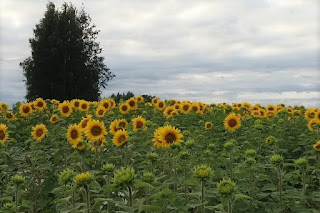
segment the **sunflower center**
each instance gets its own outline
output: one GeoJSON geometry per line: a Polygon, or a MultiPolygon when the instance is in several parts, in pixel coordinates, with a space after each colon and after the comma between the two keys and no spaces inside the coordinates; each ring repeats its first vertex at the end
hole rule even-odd
{"type": "Polygon", "coordinates": [[[234,119],[232,119],[228,121],[228,125],[231,127],[233,127],[237,125],[237,121],[234,119]]]}
{"type": "Polygon", "coordinates": [[[127,109],[127,106],[123,106],[122,109],[124,111],[128,110],[127,109]]]}
{"type": "Polygon", "coordinates": [[[135,102],[134,101],[130,101],[129,104],[131,107],[135,106],[135,102]]]}
{"type": "Polygon", "coordinates": [[[85,128],[86,127],[89,120],[88,119],[84,119],[86,120],[83,120],[82,125],[81,123],[82,128],[85,128]]]}
{"type": "Polygon", "coordinates": [[[120,143],[123,143],[126,139],[125,135],[121,135],[119,138],[120,143]]]}
{"type": "Polygon", "coordinates": [[[3,140],[5,138],[5,134],[3,130],[1,130],[0,133],[0,140],[3,140]]]}
{"type": "Polygon", "coordinates": [[[184,112],[185,110],[186,112],[189,108],[189,106],[185,105],[183,107],[184,112]]]}
{"type": "Polygon", "coordinates": [[[23,109],[24,114],[25,113],[29,113],[30,109],[29,107],[25,106],[23,109]]]}
{"type": "Polygon", "coordinates": [[[53,117],[52,120],[53,122],[57,121],[57,117],[53,117]]]}
{"type": "MultiPolygon", "coordinates": [[[[319,144],[314,147],[318,150],[320,150],[320,144],[319,144]]],[[[1,140],[1,136],[0,138],[1,140]]]]}
{"type": "Polygon", "coordinates": [[[105,111],[101,110],[99,111],[99,115],[103,115],[103,112],[105,111]]]}
{"type": "Polygon", "coordinates": [[[63,113],[68,113],[69,111],[69,107],[68,106],[64,106],[62,109],[63,113]]]}
{"type": "Polygon", "coordinates": [[[91,134],[95,136],[97,136],[101,134],[102,132],[102,131],[101,127],[97,126],[94,126],[91,130],[91,134]]]}
{"type": "Polygon", "coordinates": [[[195,111],[196,111],[199,109],[195,106],[191,108],[195,111]]]}
{"type": "Polygon", "coordinates": [[[37,105],[39,107],[43,107],[43,103],[42,102],[38,102],[37,105]]]}
{"type": "Polygon", "coordinates": [[[169,116],[171,114],[173,110],[171,109],[170,108],[167,112],[169,116]]]}
{"type": "Polygon", "coordinates": [[[12,118],[13,117],[12,114],[8,113],[10,114],[6,114],[7,119],[8,118],[12,118]]]}
{"type": "Polygon", "coordinates": [[[125,128],[126,125],[125,122],[119,122],[119,124],[118,124],[120,128],[125,128]]]}
{"type": "Polygon", "coordinates": [[[71,133],[71,137],[72,139],[76,139],[78,137],[78,133],[77,130],[72,130],[71,133]]]}
{"type": "Polygon", "coordinates": [[[136,129],[137,127],[138,129],[143,127],[143,123],[141,121],[137,121],[136,125],[136,129]]]}
{"type": "Polygon", "coordinates": [[[104,103],[103,105],[106,109],[110,106],[109,105],[108,103],[104,103]]]}
{"type": "Polygon", "coordinates": [[[164,106],[162,102],[160,102],[159,105],[160,109],[161,108],[164,106]]]}
{"type": "Polygon", "coordinates": [[[82,109],[87,109],[87,104],[82,104],[81,108],[82,106],[82,109]]]}
{"type": "Polygon", "coordinates": [[[165,137],[166,142],[170,144],[172,144],[176,139],[176,138],[175,134],[171,133],[168,133],[165,137]]]}
{"type": "Polygon", "coordinates": [[[211,128],[211,124],[207,124],[207,128],[211,128]]]}
{"type": "Polygon", "coordinates": [[[42,130],[44,129],[38,129],[36,132],[36,136],[39,137],[41,137],[42,136],[44,131],[42,130]]]}
{"type": "Polygon", "coordinates": [[[308,114],[309,118],[314,118],[315,117],[315,113],[313,112],[312,112],[308,114]]]}

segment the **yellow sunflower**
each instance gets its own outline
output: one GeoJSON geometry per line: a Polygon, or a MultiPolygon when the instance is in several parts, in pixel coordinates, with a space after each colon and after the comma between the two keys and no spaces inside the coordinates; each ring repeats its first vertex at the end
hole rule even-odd
{"type": "Polygon", "coordinates": [[[85,149],[86,147],[86,143],[82,141],[79,141],[73,144],[72,145],[73,148],[78,150],[81,151],[85,149]]]}
{"type": "Polygon", "coordinates": [[[121,104],[119,108],[119,109],[122,115],[123,114],[127,114],[129,112],[130,108],[131,107],[127,104],[129,103],[123,103],[125,104],[121,104]]]}
{"type": "Polygon", "coordinates": [[[86,117],[83,117],[79,124],[79,126],[83,131],[87,126],[88,122],[92,119],[92,116],[90,115],[86,115],[86,117]]]}
{"type": "Polygon", "coordinates": [[[248,110],[251,110],[251,106],[252,107],[250,103],[246,102],[245,102],[241,104],[242,107],[248,110]]]}
{"type": "Polygon", "coordinates": [[[200,111],[200,107],[198,103],[197,102],[193,102],[191,105],[191,109],[197,113],[201,112],[200,111]]]}
{"type": "Polygon", "coordinates": [[[270,118],[273,117],[277,115],[277,111],[276,110],[272,111],[267,110],[266,115],[269,119],[270,118]]]}
{"type": "Polygon", "coordinates": [[[252,111],[259,111],[260,107],[255,105],[255,106],[252,107],[252,111]]]}
{"type": "Polygon", "coordinates": [[[145,119],[140,116],[137,117],[133,119],[132,118],[133,126],[133,131],[136,132],[141,129],[144,130],[145,130],[145,123],[146,123],[145,119]]]}
{"type": "Polygon", "coordinates": [[[240,118],[234,113],[229,114],[226,118],[225,117],[224,124],[225,128],[229,131],[232,132],[241,127],[241,125],[240,118]]]}
{"type": "Polygon", "coordinates": [[[46,135],[48,131],[45,125],[43,124],[39,124],[41,125],[37,125],[34,127],[32,127],[32,131],[31,134],[34,139],[38,142],[41,142],[42,140],[46,135]]]}
{"type": "Polygon", "coordinates": [[[170,118],[171,117],[171,113],[174,111],[176,111],[176,110],[173,106],[170,106],[166,107],[166,108],[163,113],[166,118],[170,118]]]}
{"type": "Polygon", "coordinates": [[[104,123],[97,120],[92,120],[88,121],[87,125],[84,131],[84,132],[87,137],[89,141],[95,141],[104,138],[107,133],[104,123]]]}
{"type": "Polygon", "coordinates": [[[0,105],[3,110],[6,111],[10,110],[10,109],[9,105],[5,102],[1,102],[0,105]]]}
{"type": "Polygon", "coordinates": [[[112,99],[108,99],[109,102],[111,106],[111,108],[115,108],[116,106],[116,102],[112,99]]]}
{"type": "Polygon", "coordinates": [[[126,103],[129,105],[131,111],[132,110],[136,110],[138,106],[138,104],[137,100],[133,97],[129,99],[129,101],[128,99],[126,103]]]}
{"type": "Polygon", "coordinates": [[[80,108],[80,100],[78,99],[73,99],[71,102],[72,107],[77,110],[81,109],[80,108]]]}
{"type": "Polygon", "coordinates": [[[80,111],[84,112],[87,112],[88,111],[90,106],[88,101],[82,100],[80,100],[80,109],[79,107],[80,111]]]}
{"type": "Polygon", "coordinates": [[[145,99],[141,96],[137,96],[136,99],[139,103],[143,102],[144,100],[145,99]]]}
{"type": "Polygon", "coordinates": [[[57,123],[59,119],[59,118],[57,114],[53,114],[50,119],[50,122],[53,124],[57,123]]]}
{"type": "Polygon", "coordinates": [[[126,130],[128,125],[128,123],[125,119],[121,119],[117,121],[117,124],[116,128],[119,129],[126,130]]]}
{"type": "Polygon", "coordinates": [[[180,133],[180,130],[175,128],[175,127],[170,126],[166,126],[162,128],[158,133],[157,139],[162,142],[162,143],[164,147],[168,147],[172,145],[173,144],[178,144],[182,142],[182,139],[180,139],[184,136],[180,133]]]}
{"type": "Polygon", "coordinates": [[[9,134],[7,132],[7,126],[4,124],[0,124],[0,142],[3,144],[6,142],[9,136],[9,134]]]}
{"type": "Polygon", "coordinates": [[[265,110],[264,109],[260,109],[259,112],[260,114],[260,118],[266,118],[267,114],[265,110]]]}
{"type": "Polygon", "coordinates": [[[315,118],[315,119],[320,120],[320,111],[318,111],[317,113],[316,111],[315,118]]]}
{"type": "Polygon", "coordinates": [[[112,122],[111,123],[109,129],[110,127],[110,132],[111,134],[115,134],[118,130],[117,128],[118,120],[117,119],[112,122]]]}
{"type": "Polygon", "coordinates": [[[173,106],[175,109],[179,111],[180,109],[180,103],[175,103],[173,106]]]}
{"type": "Polygon", "coordinates": [[[52,98],[51,103],[55,105],[53,106],[59,106],[60,102],[58,100],[54,99],[53,100],[52,98]]]}
{"type": "Polygon", "coordinates": [[[101,118],[104,117],[107,111],[106,108],[101,105],[100,104],[96,110],[96,112],[95,112],[97,117],[101,118]]]}
{"type": "Polygon", "coordinates": [[[166,105],[164,101],[160,100],[158,100],[156,106],[157,109],[161,111],[165,109],[166,105]]]}
{"type": "Polygon", "coordinates": [[[304,115],[306,120],[309,121],[314,118],[315,118],[315,113],[316,115],[315,110],[314,108],[308,108],[310,109],[306,110],[305,115],[304,115]]]}
{"type": "Polygon", "coordinates": [[[91,150],[92,151],[96,151],[100,152],[101,148],[103,147],[106,142],[106,139],[104,138],[97,140],[93,142],[91,142],[90,141],[89,146],[91,150]]]}
{"type": "Polygon", "coordinates": [[[290,107],[289,107],[286,109],[288,113],[292,113],[293,111],[294,110],[290,107]]]}
{"type": "Polygon", "coordinates": [[[268,105],[267,107],[267,111],[276,111],[276,107],[273,105],[268,105]]]}
{"type": "Polygon", "coordinates": [[[159,127],[154,133],[154,139],[153,137],[154,146],[161,147],[159,148],[163,147],[167,147],[163,142],[158,139],[160,135],[160,133],[164,127],[159,127]]]}
{"type": "Polygon", "coordinates": [[[1,105],[0,106],[0,113],[2,113],[4,111],[1,105]]]}
{"type": "Polygon", "coordinates": [[[259,110],[252,110],[251,115],[254,117],[259,118],[261,114],[260,114],[259,110]]]}
{"type": "Polygon", "coordinates": [[[320,141],[317,142],[317,143],[313,145],[313,147],[316,151],[320,152],[320,141]]]}
{"type": "Polygon", "coordinates": [[[37,98],[33,103],[35,108],[36,109],[41,112],[47,107],[47,105],[45,101],[41,98],[37,98]]]}
{"type": "Polygon", "coordinates": [[[71,104],[67,101],[65,101],[59,105],[60,114],[65,117],[69,117],[73,111],[72,108],[71,104]]]}
{"type": "Polygon", "coordinates": [[[181,101],[180,107],[180,111],[184,114],[188,114],[191,110],[191,104],[187,101],[183,101],[182,103],[181,101]]]}
{"type": "Polygon", "coordinates": [[[151,101],[154,106],[156,106],[157,102],[158,104],[159,98],[156,98],[156,97],[151,100],[153,101],[151,101]]]}
{"type": "Polygon", "coordinates": [[[103,99],[100,101],[100,105],[104,107],[106,110],[107,111],[109,111],[111,108],[111,104],[109,100],[103,99]]]}
{"type": "Polygon", "coordinates": [[[21,104],[19,108],[19,112],[22,116],[27,117],[33,112],[33,110],[30,103],[24,103],[26,104],[21,104]]]}
{"type": "Polygon", "coordinates": [[[311,119],[308,124],[309,125],[307,125],[309,130],[312,131],[314,130],[314,125],[316,125],[319,121],[316,119],[311,119]]]}
{"type": "Polygon", "coordinates": [[[67,132],[67,138],[68,140],[72,145],[81,141],[82,141],[82,133],[81,128],[76,124],[72,124],[74,125],[69,125],[67,132]]]}
{"type": "Polygon", "coordinates": [[[10,122],[18,119],[16,117],[15,114],[10,111],[6,111],[5,114],[5,119],[10,122]]]}
{"type": "Polygon", "coordinates": [[[128,140],[128,135],[127,131],[123,130],[118,130],[114,135],[112,140],[113,140],[114,145],[118,147],[123,146],[128,140]]]}
{"type": "Polygon", "coordinates": [[[211,122],[206,122],[204,126],[205,130],[209,130],[212,129],[213,125],[211,122]]]}

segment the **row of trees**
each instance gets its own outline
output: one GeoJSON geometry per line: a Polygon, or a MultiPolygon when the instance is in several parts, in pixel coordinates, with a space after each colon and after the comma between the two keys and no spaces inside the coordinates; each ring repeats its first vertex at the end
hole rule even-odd
{"type": "Polygon", "coordinates": [[[100,31],[96,30],[96,26],[91,23],[91,19],[83,8],[79,11],[71,4],[63,3],[61,10],[57,10],[53,2],[49,2],[44,16],[36,26],[34,30],[34,37],[29,39],[32,55],[19,64],[23,69],[23,73],[26,79],[25,82],[27,89],[26,99],[30,101],[40,97],[47,99],[68,100],[76,98],[84,99],[92,101],[100,98],[100,89],[106,87],[108,82],[116,77],[104,63],[104,57],[100,56],[102,49],[96,39],[100,31]]]}

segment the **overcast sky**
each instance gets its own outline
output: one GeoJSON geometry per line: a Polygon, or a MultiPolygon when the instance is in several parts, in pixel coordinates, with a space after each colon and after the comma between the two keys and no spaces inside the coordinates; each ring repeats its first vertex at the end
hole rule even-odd
{"type": "MultiPolygon", "coordinates": [[[[98,36],[105,62],[116,77],[102,93],[106,97],[113,93],[132,91],[135,95],[150,94],[165,99],[173,98],[181,100],[203,101],[207,103],[226,102],[230,103],[247,101],[253,103],[271,104],[284,103],[288,105],[301,104],[310,107],[320,107],[320,0],[210,0],[206,1],[184,0],[163,0],[159,1],[143,0],[73,0],[72,3],[79,9],[84,2],[85,10],[91,17],[93,22],[101,32],[98,36]]],[[[0,0],[0,100],[11,104],[17,101],[23,101],[26,91],[19,62],[31,55],[28,39],[33,36],[33,29],[45,13],[47,1],[39,0],[0,0]]],[[[60,8],[63,0],[54,0],[55,5],[60,8]]]]}

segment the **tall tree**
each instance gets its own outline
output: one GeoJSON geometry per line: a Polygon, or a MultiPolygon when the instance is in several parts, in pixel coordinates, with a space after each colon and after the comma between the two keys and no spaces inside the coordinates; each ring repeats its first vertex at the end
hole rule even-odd
{"type": "Polygon", "coordinates": [[[27,91],[26,100],[31,101],[38,97],[61,100],[68,100],[76,98],[91,100],[98,100],[100,96],[100,89],[106,87],[108,81],[112,80],[115,76],[104,63],[104,57],[100,56],[102,49],[96,40],[99,32],[94,24],[91,24],[91,17],[85,12],[83,8],[79,11],[71,4],[64,3],[60,11],[56,9],[54,3],[49,2],[44,16],[36,26],[34,30],[34,37],[29,39],[32,55],[19,64],[23,69],[27,91]]]}

